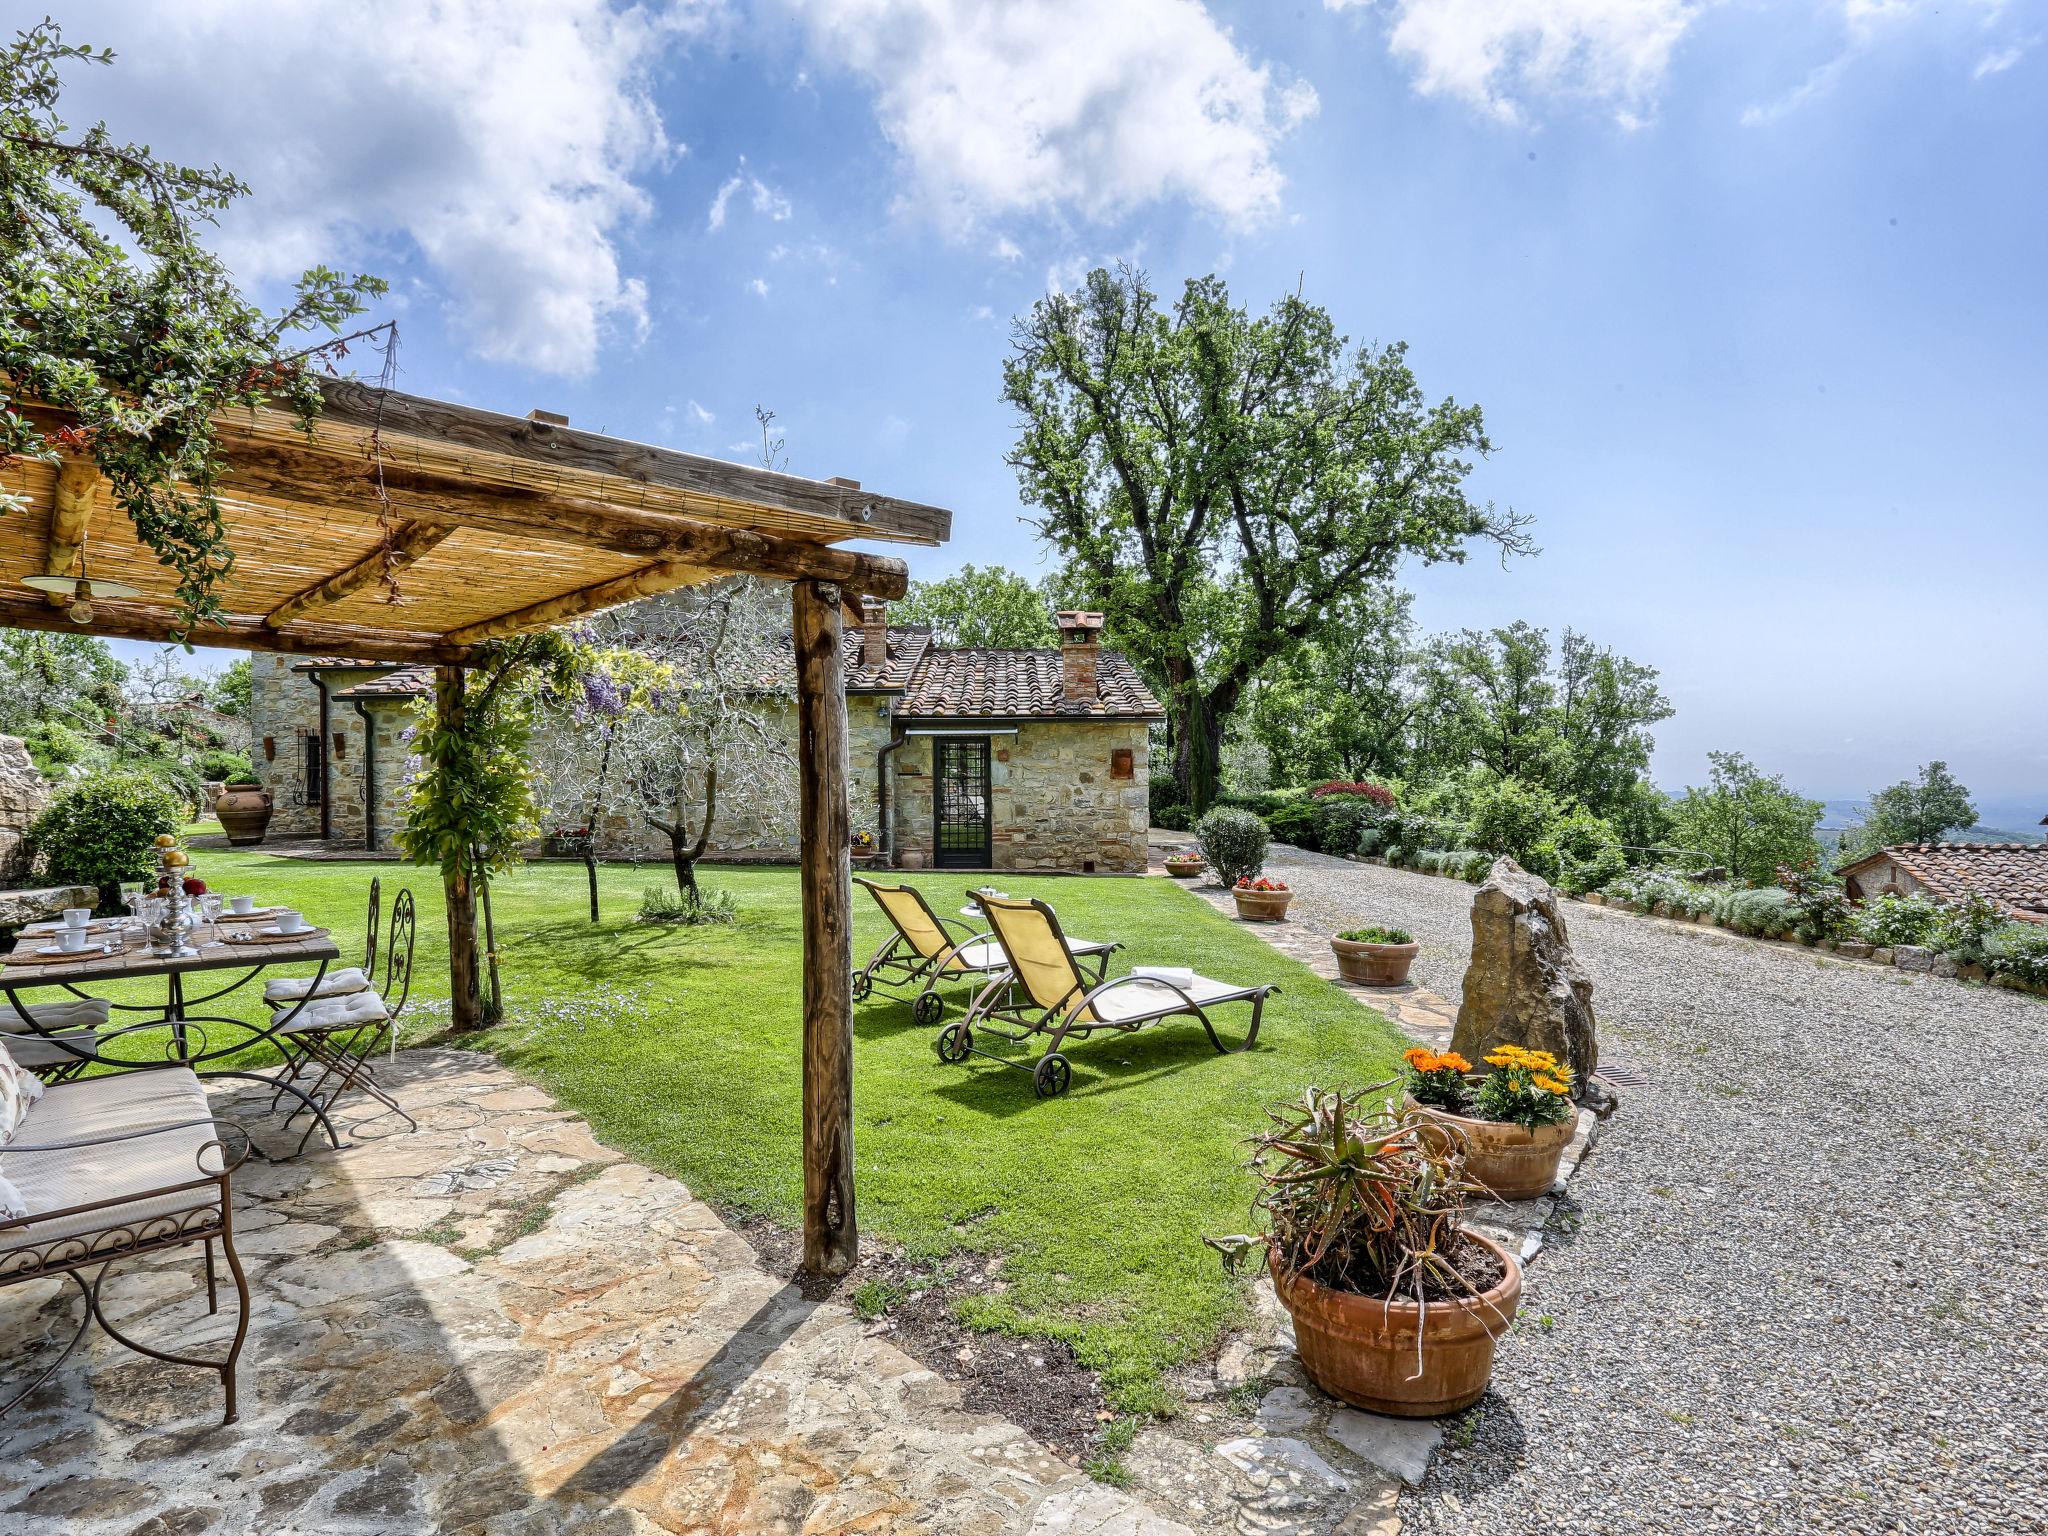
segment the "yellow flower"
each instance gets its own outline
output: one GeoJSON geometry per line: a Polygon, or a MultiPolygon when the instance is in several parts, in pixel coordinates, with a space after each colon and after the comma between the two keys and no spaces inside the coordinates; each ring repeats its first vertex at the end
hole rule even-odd
{"type": "Polygon", "coordinates": [[[1563,1095],[1569,1091],[1568,1086],[1552,1077],[1545,1074],[1537,1074],[1532,1080],[1536,1086],[1552,1094],[1563,1095]]]}

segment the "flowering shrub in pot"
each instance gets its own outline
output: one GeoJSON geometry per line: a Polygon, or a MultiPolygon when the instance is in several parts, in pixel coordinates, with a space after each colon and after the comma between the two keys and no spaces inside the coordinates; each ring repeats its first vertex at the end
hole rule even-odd
{"type": "Polygon", "coordinates": [[[1554,1183],[1561,1158],[1576,1128],[1573,1073],[1551,1054],[1508,1045],[1484,1058],[1491,1071],[1474,1082],[1470,1063],[1456,1052],[1437,1053],[1418,1046],[1404,1053],[1407,1102],[1432,1123],[1445,1127],[1464,1146],[1467,1175],[1500,1200],[1530,1199],[1547,1192],[1554,1183]]]}
{"type": "Polygon", "coordinates": [[[1419,947],[1406,930],[1376,926],[1370,926],[1339,933],[1330,940],[1343,979],[1367,985],[1389,986],[1404,984],[1419,947]]]}
{"type": "Polygon", "coordinates": [[[1197,851],[1178,851],[1167,856],[1164,862],[1168,873],[1174,878],[1186,880],[1198,877],[1206,867],[1206,862],[1197,851]]]}
{"type": "Polygon", "coordinates": [[[1207,813],[1195,828],[1201,855],[1223,883],[1234,885],[1242,879],[1260,875],[1271,838],[1264,821],[1250,811],[1228,807],[1218,807],[1207,813]]]}
{"type": "Polygon", "coordinates": [[[1261,1184],[1254,1204],[1268,1226],[1264,1233],[1207,1239],[1234,1272],[1251,1256],[1262,1252],[1280,1300],[1294,1319],[1297,1352],[1308,1375],[1323,1391],[1365,1410],[1411,1418],[1455,1413],[1480,1398],[1490,1380],[1495,1342],[1513,1321],[1523,1281],[1517,1260],[1491,1240],[1458,1224],[1467,1200],[1477,1189],[1465,1175],[1462,1146],[1412,1108],[1393,1108],[1384,1082],[1355,1092],[1310,1088],[1301,1099],[1268,1110],[1273,1127],[1253,1138],[1252,1169],[1261,1184]]]}
{"type": "Polygon", "coordinates": [[[1293,893],[1284,881],[1271,877],[1240,876],[1232,889],[1239,917],[1247,921],[1280,921],[1285,919],[1293,893]]]}

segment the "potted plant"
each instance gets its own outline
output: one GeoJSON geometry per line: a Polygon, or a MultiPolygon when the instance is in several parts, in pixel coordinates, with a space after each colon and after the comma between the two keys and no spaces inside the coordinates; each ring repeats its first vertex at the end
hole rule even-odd
{"type": "Polygon", "coordinates": [[[1471,1192],[1457,1139],[1440,1134],[1413,1108],[1395,1109],[1384,1097],[1392,1082],[1351,1093],[1310,1088],[1301,1100],[1268,1111],[1275,1126],[1254,1138],[1253,1170],[1261,1185],[1254,1205],[1267,1219],[1264,1234],[1208,1239],[1233,1269],[1262,1248],[1279,1299],[1293,1317],[1297,1350],[1307,1374],[1321,1390],[1367,1411],[1406,1417],[1431,1417],[1460,1411],[1482,1396],[1490,1380],[1496,1340],[1509,1328],[1519,1303],[1523,1276],[1516,1258],[1487,1237],[1458,1225],[1471,1192]]]}
{"type": "Polygon", "coordinates": [[[1408,1102],[1430,1121],[1453,1129],[1464,1146],[1466,1171],[1471,1179],[1500,1200],[1530,1199],[1546,1193],[1555,1181],[1560,1160],[1576,1129],[1572,1072],[1547,1053],[1505,1045],[1484,1058],[1492,1071],[1474,1083],[1469,1062],[1455,1052],[1436,1053],[1417,1046],[1405,1053],[1408,1102]]]}
{"type": "Polygon", "coordinates": [[[1239,918],[1246,921],[1284,921],[1293,892],[1285,882],[1274,877],[1240,876],[1232,889],[1239,918]]]}
{"type": "Polygon", "coordinates": [[[240,846],[258,844],[263,840],[272,812],[273,804],[271,794],[252,776],[243,775],[228,781],[214,804],[214,810],[231,845],[240,846]]]}
{"type": "Polygon", "coordinates": [[[1171,877],[1182,880],[1192,880],[1201,875],[1206,867],[1206,862],[1199,853],[1191,850],[1181,850],[1167,855],[1164,866],[1171,877]]]}
{"type": "Polygon", "coordinates": [[[1331,939],[1342,979],[1367,985],[1388,986],[1405,984],[1419,947],[1405,929],[1370,926],[1340,933],[1331,939]]]}

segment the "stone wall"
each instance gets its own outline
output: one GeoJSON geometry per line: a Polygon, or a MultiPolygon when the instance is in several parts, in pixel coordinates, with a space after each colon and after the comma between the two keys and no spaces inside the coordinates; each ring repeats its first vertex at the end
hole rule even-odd
{"type": "MultiPolygon", "coordinates": [[[[292,670],[299,658],[283,655],[253,656],[249,752],[256,776],[271,792],[273,807],[269,836],[319,837],[322,827],[321,806],[309,802],[306,780],[306,738],[320,734],[320,693],[311,674],[292,670]]],[[[365,792],[368,773],[368,743],[365,724],[350,701],[332,701],[325,740],[329,838],[338,845],[366,846],[365,792]]],[[[410,752],[399,736],[411,722],[409,699],[384,699],[368,703],[375,737],[377,794],[376,839],[379,849],[390,850],[409,790],[403,769],[410,752]]],[[[341,670],[325,674],[330,695],[382,672],[375,670],[341,670]]]]}
{"type": "MultiPolygon", "coordinates": [[[[991,736],[991,836],[993,867],[1015,871],[1142,872],[1147,866],[1148,786],[1148,730],[1142,723],[1064,722],[1024,723],[1014,735],[991,736]],[[1116,755],[1129,753],[1127,768],[1116,755]]],[[[935,835],[932,737],[910,737],[892,760],[896,774],[896,848],[914,853],[930,866],[935,835]]]]}
{"type": "Polygon", "coordinates": [[[1869,901],[1889,892],[1905,895],[1932,895],[1922,882],[1888,857],[1882,857],[1848,879],[1847,885],[1849,897],[1858,901],[1869,901]]]}
{"type": "Polygon", "coordinates": [[[22,740],[9,736],[0,736],[0,887],[14,886],[29,875],[22,835],[51,799],[51,791],[35,767],[22,740]]]}

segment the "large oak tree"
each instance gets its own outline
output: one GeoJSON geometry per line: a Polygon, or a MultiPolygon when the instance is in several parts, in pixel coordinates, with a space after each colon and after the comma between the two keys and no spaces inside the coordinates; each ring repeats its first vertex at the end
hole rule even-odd
{"type": "Polygon", "coordinates": [[[1425,400],[1400,344],[1353,348],[1324,310],[1292,294],[1258,317],[1235,305],[1219,277],[1194,278],[1168,310],[1137,270],[1094,270],[1079,293],[1051,293],[1016,323],[1004,394],[1020,415],[1021,433],[1010,458],[1041,531],[1067,558],[1069,582],[1105,613],[1111,637],[1166,688],[1178,782],[1196,810],[1214,799],[1224,726],[1261,669],[1330,626],[1341,599],[1361,585],[1385,580],[1410,556],[1429,563],[1462,560],[1474,539],[1524,551],[1523,519],[1472,501],[1464,488],[1474,457],[1490,450],[1478,407],[1425,400]]]}

